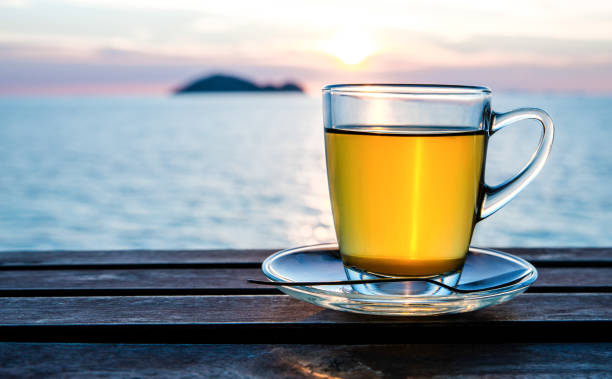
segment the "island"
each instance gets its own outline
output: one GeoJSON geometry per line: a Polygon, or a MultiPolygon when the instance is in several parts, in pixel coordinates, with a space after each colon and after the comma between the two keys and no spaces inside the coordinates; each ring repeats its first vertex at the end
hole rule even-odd
{"type": "Polygon", "coordinates": [[[279,86],[270,85],[260,86],[252,82],[242,78],[226,75],[217,74],[195,80],[180,88],[175,90],[175,94],[181,94],[207,92],[279,92],[297,92],[302,93],[303,89],[297,83],[289,82],[279,86]]]}

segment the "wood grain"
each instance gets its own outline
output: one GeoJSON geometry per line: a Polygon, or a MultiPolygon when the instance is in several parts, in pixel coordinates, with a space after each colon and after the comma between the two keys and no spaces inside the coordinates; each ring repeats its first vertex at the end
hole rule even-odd
{"type": "MultiPolygon", "coordinates": [[[[0,268],[28,266],[83,265],[191,265],[197,264],[202,265],[245,264],[257,265],[261,263],[266,257],[280,249],[218,250],[116,250],[82,251],[14,251],[0,252],[0,268]]],[[[551,263],[555,264],[596,263],[612,263],[612,247],[598,248],[505,248],[499,248],[499,250],[518,255],[537,264],[551,263]]]]}
{"type": "Polygon", "coordinates": [[[190,264],[228,264],[242,263],[259,265],[267,256],[282,249],[248,249],[240,250],[224,249],[222,250],[110,250],[88,251],[14,251],[0,252],[0,268],[7,267],[30,265],[34,266],[57,265],[116,265],[137,264],[158,265],[177,264],[181,265],[190,264]]]}
{"type": "Polygon", "coordinates": [[[55,377],[74,377],[101,378],[115,377],[180,378],[203,377],[228,378],[274,377],[291,378],[400,378],[416,376],[469,377],[479,376],[496,377],[605,377],[610,375],[610,363],[612,359],[612,343],[544,344],[456,344],[434,345],[430,344],[394,345],[226,345],[165,345],[1,343],[0,348],[0,376],[26,378],[55,377]]]}
{"type": "Polygon", "coordinates": [[[50,289],[73,288],[163,288],[269,288],[264,286],[247,283],[247,279],[254,279],[265,280],[264,276],[260,268],[249,268],[245,269],[132,269],[110,270],[55,270],[33,271],[26,270],[12,271],[0,271],[0,289],[24,289],[43,288],[50,289]]]}
{"type": "Polygon", "coordinates": [[[243,296],[160,296],[0,298],[0,339],[6,341],[87,341],[136,342],[265,343],[269,342],[348,343],[406,342],[407,337],[414,342],[456,342],[458,337],[467,342],[488,341],[492,342],[593,341],[612,341],[612,311],[609,305],[612,300],[612,294],[524,294],[507,303],[466,314],[423,318],[368,316],[327,310],[281,295],[243,296]]]}
{"type": "MultiPolygon", "coordinates": [[[[120,269],[54,270],[16,270],[0,271],[0,297],[3,293],[2,290],[24,290],[95,289],[207,289],[211,290],[242,289],[260,289],[265,295],[275,288],[248,283],[247,279],[265,280],[265,277],[259,268],[230,269],[220,269],[120,269]]],[[[576,290],[589,291],[612,291],[612,268],[539,268],[539,278],[532,287],[541,291],[552,287],[572,287],[576,290]]]]}
{"type": "Polygon", "coordinates": [[[172,323],[304,323],[308,324],[329,322],[350,323],[396,323],[407,324],[424,322],[443,323],[451,322],[458,323],[480,321],[612,321],[612,294],[574,294],[570,296],[563,294],[523,294],[509,302],[475,312],[443,317],[397,317],[367,316],[328,310],[282,295],[193,296],[88,297],[0,298],[0,325],[21,324],[91,324],[135,323],[159,324],[165,321],[172,323]]]}

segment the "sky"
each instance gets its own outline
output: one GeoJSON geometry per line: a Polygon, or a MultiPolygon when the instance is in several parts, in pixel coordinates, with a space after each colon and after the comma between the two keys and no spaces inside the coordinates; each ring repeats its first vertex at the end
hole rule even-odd
{"type": "Polygon", "coordinates": [[[0,95],[143,94],[166,93],[200,76],[215,73],[235,74],[262,84],[277,84],[290,80],[300,83],[310,92],[318,91],[324,84],[368,82],[431,83],[484,85],[496,90],[545,92],[612,93],[612,1],[548,1],[539,0],[489,1],[414,0],[341,1],[327,0],[294,1],[190,0],[0,0],[0,95]]]}

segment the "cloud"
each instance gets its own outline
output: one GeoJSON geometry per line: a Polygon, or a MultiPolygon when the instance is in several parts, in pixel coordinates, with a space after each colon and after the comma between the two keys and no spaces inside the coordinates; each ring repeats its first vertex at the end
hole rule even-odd
{"type": "Polygon", "coordinates": [[[0,0],[0,7],[4,7],[21,8],[27,6],[27,2],[24,0],[0,0]]]}
{"type": "Polygon", "coordinates": [[[598,64],[573,65],[558,67],[527,65],[492,66],[478,67],[446,68],[434,68],[410,71],[385,72],[380,74],[384,80],[392,82],[439,83],[481,85],[490,87],[495,90],[510,91],[555,92],[571,92],[612,93],[612,64],[598,64]]]}
{"type": "MultiPolygon", "coordinates": [[[[338,67],[323,68],[277,64],[253,64],[246,62],[227,64],[185,63],[178,64],[170,61],[147,64],[85,63],[17,61],[8,62],[0,60],[0,93],[6,95],[14,94],[77,93],[120,93],[129,88],[130,92],[155,93],[166,93],[190,80],[205,74],[220,72],[241,75],[263,83],[295,80],[305,85],[312,92],[317,92],[324,84],[348,82],[435,83],[484,85],[498,91],[511,90],[541,92],[551,91],[568,92],[612,93],[612,64],[573,65],[561,67],[522,65],[467,67],[432,67],[411,70],[398,65],[395,70],[368,70],[348,71],[338,67]]],[[[110,52],[106,54],[123,56],[124,52],[110,52]]]]}
{"type": "Polygon", "coordinates": [[[282,77],[300,79],[315,88],[327,81],[417,80],[422,77],[437,81],[490,81],[504,88],[523,88],[531,90],[542,87],[572,90],[579,88],[581,77],[584,90],[603,91],[608,85],[607,79],[595,80],[589,70],[608,75],[612,56],[612,2],[586,2],[577,7],[574,2],[533,0],[518,0],[512,3],[440,0],[403,2],[380,0],[373,6],[363,7],[350,1],[316,0],[299,2],[226,0],[221,2],[137,0],[68,0],[20,2],[1,0],[0,6],[7,4],[0,13],[0,61],[9,67],[0,68],[0,85],[13,82],[15,78],[39,78],[29,84],[56,83],[53,74],[70,84],[78,76],[81,84],[90,78],[92,84],[100,83],[96,75],[112,82],[130,81],[175,84],[201,71],[218,70],[254,75],[264,81],[282,77]],[[339,32],[349,33],[356,28],[372,39],[374,54],[358,65],[344,65],[323,47],[339,32]],[[62,74],[63,67],[74,72],[74,77],[62,74]],[[569,74],[564,79],[561,73],[565,68],[569,74]]]}
{"type": "Polygon", "coordinates": [[[464,53],[476,53],[485,51],[508,55],[515,54],[528,54],[535,57],[554,57],[558,59],[585,62],[594,62],[603,60],[612,61],[612,40],[583,40],[537,37],[503,36],[479,35],[460,42],[452,42],[442,39],[437,39],[436,43],[440,46],[456,51],[464,53]]]}

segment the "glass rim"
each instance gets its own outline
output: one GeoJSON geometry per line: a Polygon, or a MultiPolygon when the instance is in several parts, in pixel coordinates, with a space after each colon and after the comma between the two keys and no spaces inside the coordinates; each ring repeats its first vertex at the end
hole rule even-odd
{"type": "Polygon", "coordinates": [[[361,83],[359,84],[336,84],[328,85],[322,88],[322,92],[327,93],[347,93],[380,94],[411,95],[487,95],[492,92],[489,88],[482,86],[451,85],[431,84],[393,84],[371,83],[361,83]]]}

